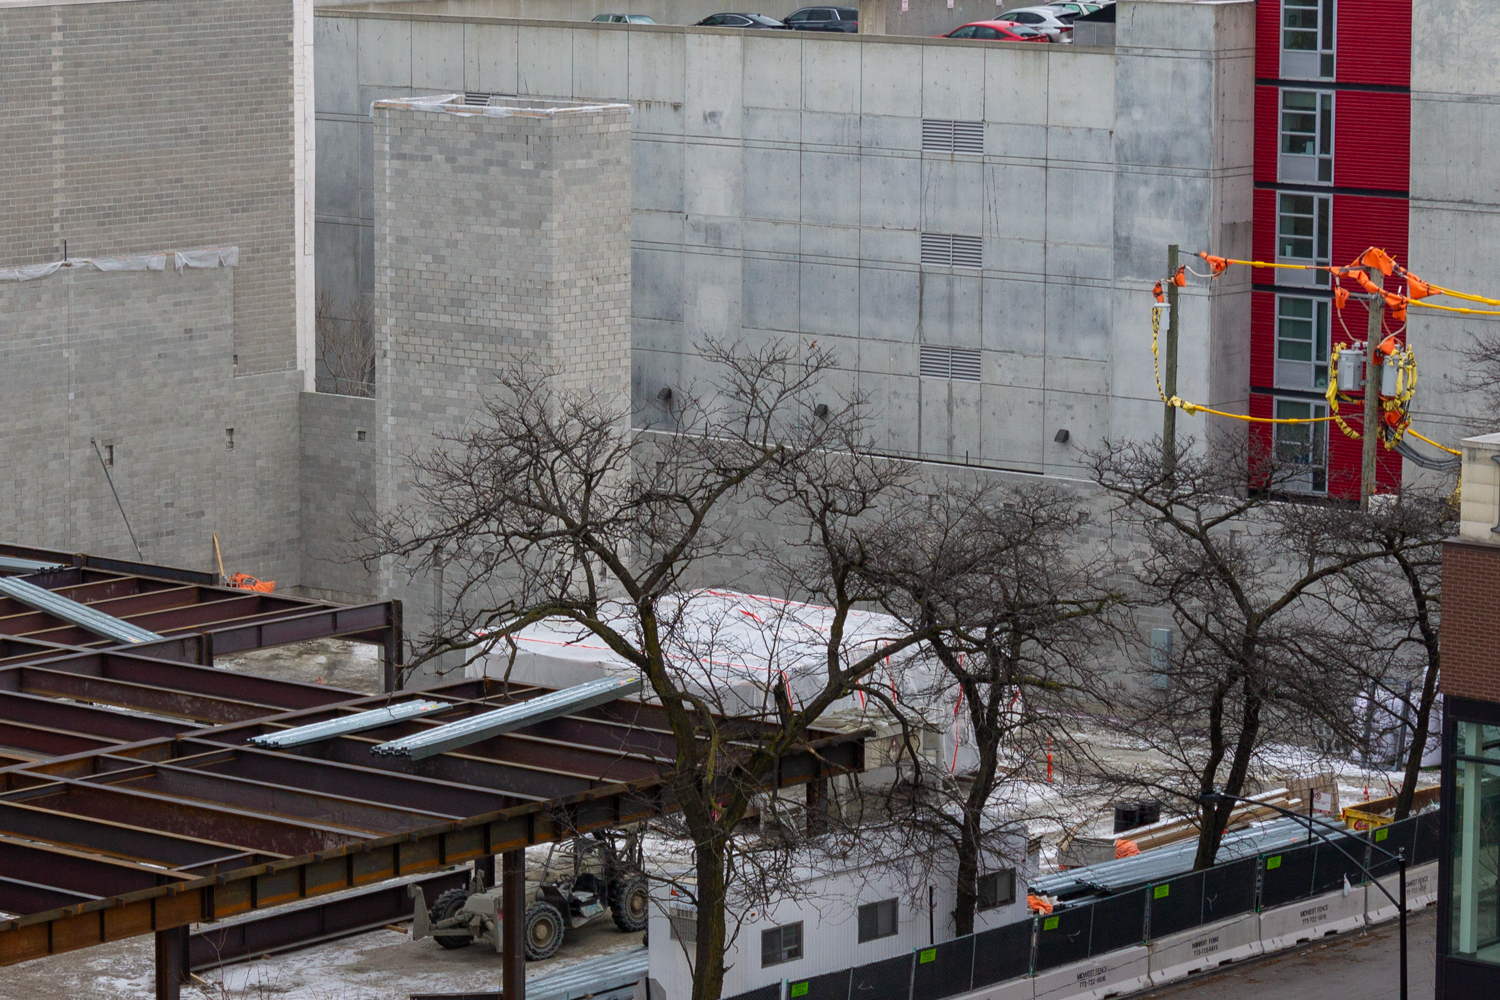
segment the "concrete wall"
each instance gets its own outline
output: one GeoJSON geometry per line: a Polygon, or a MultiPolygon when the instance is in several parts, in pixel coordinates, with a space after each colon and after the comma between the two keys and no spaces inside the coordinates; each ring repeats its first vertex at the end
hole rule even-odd
{"type": "Polygon", "coordinates": [[[114,453],[110,474],[146,561],[210,571],[215,567],[211,535],[218,533],[227,569],[294,584],[299,574],[296,439],[299,372],[287,371],[237,376],[232,362],[239,273],[231,268],[105,272],[79,266],[28,282],[0,281],[0,397],[6,400],[0,427],[0,537],[130,559],[137,556],[91,440],[114,453]]]}
{"type": "Polygon", "coordinates": [[[356,552],[357,525],[354,518],[374,507],[378,414],[375,399],[305,392],[299,394],[301,589],[307,595],[352,602],[375,599],[378,589],[377,577],[352,560],[356,552]]]}
{"type": "MultiPolygon", "coordinates": [[[[706,337],[805,337],[836,348],[844,364],[843,385],[871,393],[881,412],[880,442],[892,454],[1037,472],[1075,472],[1080,452],[1108,435],[1140,436],[1161,425],[1149,350],[1148,289],[1164,273],[1166,243],[1249,249],[1252,5],[1124,2],[1117,50],[868,37],[466,19],[322,10],[318,16],[320,281],[345,290],[370,257],[359,245],[369,214],[368,106],[375,98],[459,90],[576,99],[628,99],[633,105],[633,381],[636,402],[647,415],[661,386],[691,383],[706,373],[693,346],[706,337]],[[981,350],[982,383],[917,378],[920,344],[981,350]],[[923,266],[918,253],[923,232],[982,237],[984,269],[923,266]],[[922,150],[923,119],[980,121],[986,138],[983,155],[922,150]]],[[[1246,406],[1247,284],[1184,295],[1180,392],[1230,410],[1246,406]]]]}
{"type": "MultiPolygon", "coordinates": [[[[1500,8],[1477,0],[1413,0],[1413,23],[1423,25],[1412,37],[1410,205],[1408,267],[1424,279],[1458,290],[1500,298],[1500,260],[1492,250],[1500,244],[1500,177],[1493,166],[1500,147],[1500,72],[1491,60],[1493,34],[1500,30],[1500,8]]],[[[1466,367],[1461,353],[1474,336],[1496,337],[1497,317],[1466,316],[1413,307],[1409,312],[1408,335],[1419,361],[1421,384],[1413,406],[1414,424],[1428,436],[1451,445],[1470,435],[1500,427],[1500,415],[1484,413],[1478,397],[1456,391],[1464,384],[1466,367]]],[[[1421,474],[1408,462],[1408,477],[1421,474]]],[[[1439,298],[1440,304],[1469,305],[1439,298]]],[[[1432,450],[1418,441],[1413,446],[1428,452],[1432,450]]]]}
{"type": "MultiPolygon", "coordinates": [[[[559,370],[561,388],[594,391],[624,416],[629,401],[631,148],[629,107],[621,105],[555,107],[540,111],[457,106],[423,108],[395,100],[374,104],[375,217],[378,455],[376,503],[386,513],[412,500],[407,455],[434,446],[436,434],[458,435],[474,421],[499,369],[516,360],[531,359],[559,370]]],[[[417,630],[441,583],[412,582],[394,565],[382,583],[388,593],[409,600],[408,620],[417,630]]]]}

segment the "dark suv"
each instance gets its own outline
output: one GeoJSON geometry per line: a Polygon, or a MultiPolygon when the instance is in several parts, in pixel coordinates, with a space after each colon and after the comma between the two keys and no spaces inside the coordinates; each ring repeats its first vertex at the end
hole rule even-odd
{"type": "Polygon", "coordinates": [[[800,9],[786,18],[784,22],[788,28],[799,30],[856,33],[858,26],[858,9],[847,7],[813,7],[800,9]]]}

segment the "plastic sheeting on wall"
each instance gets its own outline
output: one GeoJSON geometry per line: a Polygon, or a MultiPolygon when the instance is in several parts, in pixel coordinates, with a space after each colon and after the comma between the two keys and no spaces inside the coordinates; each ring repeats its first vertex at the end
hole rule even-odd
{"type": "Polygon", "coordinates": [[[237,267],[239,254],[237,246],[229,246],[103,258],[74,258],[64,261],[56,261],[16,268],[0,268],[0,281],[28,281],[49,276],[64,268],[90,267],[102,271],[164,271],[169,260],[179,273],[184,267],[195,268],[237,267]]]}

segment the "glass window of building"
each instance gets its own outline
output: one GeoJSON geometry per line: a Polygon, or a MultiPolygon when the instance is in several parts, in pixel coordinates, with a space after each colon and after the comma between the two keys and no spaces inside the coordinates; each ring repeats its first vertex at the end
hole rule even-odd
{"type": "MultiPolygon", "coordinates": [[[[1327,266],[1329,259],[1331,199],[1326,196],[1306,194],[1280,193],[1278,197],[1277,240],[1277,262],[1321,266],[1327,266]]],[[[1327,284],[1328,272],[1284,270],[1277,273],[1277,283],[1292,285],[1319,286],[1327,284]]]]}
{"type": "Polygon", "coordinates": [[[1329,92],[1283,90],[1281,94],[1280,129],[1280,142],[1278,162],[1279,181],[1293,183],[1333,183],[1333,129],[1334,95],[1329,92]]]}
{"type": "Polygon", "coordinates": [[[1500,727],[1458,721],[1455,751],[1452,835],[1450,842],[1452,880],[1449,946],[1453,956],[1500,965],[1500,727]]]}
{"type": "Polygon", "coordinates": [[[1282,0],[1281,60],[1281,77],[1287,79],[1331,79],[1334,75],[1335,53],[1334,48],[1335,0],[1282,0]]]}
{"type": "MultiPolygon", "coordinates": [[[[1327,492],[1327,422],[1275,425],[1275,456],[1278,467],[1276,473],[1279,488],[1292,492],[1322,494],[1327,492]]],[[[1314,419],[1327,417],[1327,405],[1304,400],[1276,399],[1274,416],[1278,419],[1314,419]]]]}
{"type": "Polygon", "coordinates": [[[1325,389],[1328,382],[1329,330],[1329,301],[1301,297],[1277,296],[1275,387],[1285,389],[1318,390],[1325,389]]]}
{"type": "Polygon", "coordinates": [[[858,941],[862,943],[894,935],[898,932],[899,903],[897,898],[863,905],[858,908],[858,941]]]}
{"type": "Polygon", "coordinates": [[[773,928],[762,932],[762,966],[766,967],[802,959],[803,925],[801,921],[773,928]]]}

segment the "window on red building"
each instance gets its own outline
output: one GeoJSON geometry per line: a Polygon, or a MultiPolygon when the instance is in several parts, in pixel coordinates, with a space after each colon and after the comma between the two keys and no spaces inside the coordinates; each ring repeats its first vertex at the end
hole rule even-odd
{"type": "Polygon", "coordinates": [[[1283,90],[1281,94],[1280,141],[1278,164],[1278,179],[1282,182],[1333,183],[1333,117],[1334,95],[1330,92],[1283,90]]]}
{"type": "MultiPolygon", "coordinates": [[[[1327,423],[1310,423],[1306,424],[1275,424],[1275,455],[1279,465],[1300,467],[1304,470],[1286,482],[1284,471],[1278,471],[1278,478],[1284,478],[1283,488],[1296,492],[1322,494],[1327,492],[1327,423]]],[[[1327,416],[1327,405],[1304,400],[1278,399],[1274,402],[1276,419],[1315,419],[1327,416]]]]}
{"type": "Polygon", "coordinates": [[[1334,0],[1282,0],[1281,75],[1283,79],[1331,79],[1334,75],[1334,0]]]}
{"type": "MultiPolygon", "coordinates": [[[[1329,259],[1331,198],[1324,196],[1281,192],[1278,196],[1277,242],[1277,263],[1327,266],[1329,259]]],[[[1284,270],[1278,273],[1278,283],[1297,285],[1326,285],[1327,272],[1284,270]]]]}
{"type": "Polygon", "coordinates": [[[1277,296],[1275,387],[1284,389],[1321,390],[1326,388],[1328,380],[1329,327],[1329,303],[1325,300],[1287,296],[1277,296]]]}

